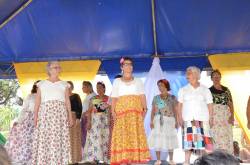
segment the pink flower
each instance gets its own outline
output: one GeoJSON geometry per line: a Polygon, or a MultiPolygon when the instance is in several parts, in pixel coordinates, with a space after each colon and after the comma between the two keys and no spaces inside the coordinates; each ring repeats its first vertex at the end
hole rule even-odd
{"type": "Polygon", "coordinates": [[[124,63],[124,59],[123,56],[120,60],[120,64],[123,64],[124,63]]]}

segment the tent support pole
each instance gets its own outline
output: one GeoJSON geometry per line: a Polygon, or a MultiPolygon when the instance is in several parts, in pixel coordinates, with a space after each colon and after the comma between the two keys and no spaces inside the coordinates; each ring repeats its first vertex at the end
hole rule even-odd
{"type": "Polygon", "coordinates": [[[155,13],[155,0],[151,0],[152,14],[152,20],[153,30],[153,34],[154,48],[154,53],[153,57],[159,57],[158,53],[157,42],[157,37],[156,28],[155,13]]]}
{"type": "Polygon", "coordinates": [[[0,25],[0,30],[2,28],[10,21],[18,14],[32,2],[32,0],[29,0],[24,4],[17,10],[11,15],[2,23],[0,25]]]}

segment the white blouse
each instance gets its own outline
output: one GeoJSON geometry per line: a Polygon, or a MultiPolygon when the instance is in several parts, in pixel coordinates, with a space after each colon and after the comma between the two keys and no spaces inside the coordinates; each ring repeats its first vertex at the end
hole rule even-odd
{"type": "Polygon", "coordinates": [[[82,113],[83,113],[87,111],[88,111],[89,107],[90,100],[93,96],[97,95],[93,92],[92,93],[86,96],[82,104],[82,113]]]}
{"type": "Polygon", "coordinates": [[[69,88],[69,84],[65,81],[60,81],[54,82],[54,83],[48,80],[42,80],[44,81],[40,81],[37,85],[40,89],[41,93],[41,101],[42,103],[48,101],[52,100],[56,100],[60,101],[65,102],[65,94],[66,88],[69,88]]]}
{"type": "Polygon", "coordinates": [[[35,99],[36,95],[37,94],[32,94],[28,95],[24,102],[22,109],[17,119],[17,122],[20,123],[25,119],[26,115],[30,112],[34,112],[35,99]]]}
{"type": "Polygon", "coordinates": [[[213,103],[213,100],[212,95],[209,89],[205,86],[200,84],[200,86],[196,88],[195,89],[192,85],[188,84],[179,90],[178,95],[178,100],[181,104],[182,102],[182,116],[184,121],[190,121],[194,120],[203,121],[207,121],[209,120],[209,116],[208,105],[209,104],[213,103]]]}
{"type": "Polygon", "coordinates": [[[129,82],[125,82],[120,79],[122,78],[118,78],[114,80],[111,96],[112,97],[117,97],[127,95],[140,95],[145,94],[144,89],[144,85],[140,78],[133,78],[135,79],[129,82]]]}

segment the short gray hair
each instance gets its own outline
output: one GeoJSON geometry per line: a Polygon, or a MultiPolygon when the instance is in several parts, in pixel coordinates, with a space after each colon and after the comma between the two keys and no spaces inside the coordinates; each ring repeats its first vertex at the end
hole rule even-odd
{"type": "Polygon", "coordinates": [[[50,66],[55,63],[59,63],[59,61],[48,61],[47,65],[46,66],[46,71],[49,76],[50,76],[49,69],[50,71],[50,66]]]}
{"type": "Polygon", "coordinates": [[[194,66],[189,66],[186,70],[186,72],[190,71],[195,74],[196,74],[196,75],[199,81],[201,73],[201,71],[198,67],[194,66]]]}

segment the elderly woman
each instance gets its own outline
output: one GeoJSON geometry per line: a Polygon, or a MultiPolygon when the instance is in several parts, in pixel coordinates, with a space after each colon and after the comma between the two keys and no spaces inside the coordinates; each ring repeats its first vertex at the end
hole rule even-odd
{"type": "Polygon", "coordinates": [[[112,112],[112,116],[114,120],[114,127],[112,132],[111,151],[111,165],[115,165],[147,162],[150,159],[148,146],[144,128],[144,124],[143,120],[147,110],[146,105],[146,99],[144,90],[144,86],[141,80],[137,78],[133,77],[133,61],[130,57],[125,57],[120,60],[121,67],[122,71],[122,77],[114,80],[112,92],[111,96],[112,98],[112,104],[111,108],[112,112]]]}
{"type": "Polygon", "coordinates": [[[96,86],[98,95],[94,96],[90,99],[89,111],[88,116],[88,122],[87,127],[88,131],[87,135],[86,142],[83,153],[83,158],[85,161],[94,163],[95,161],[99,161],[99,163],[107,163],[109,162],[108,157],[109,136],[110,132],[109,126],[110,106],[108,103],[109,98],[105,93],[105,84],[102,82],[98,82],[96,86]]]}
{"type": "Polygon", "coordinates": [[[234,114],[233,103],[231,93],[229,89],[221,84],[220,82],[221,78],[221,74],[219,70],[214,70],[211,74],[211,78],[213,82],[213,86],[209,88],[212,94],[213,98],[213,111],[212,116],[214,124],[211,130],[211,133],[213,137],[215,143],[214,145],[214,149],[221,149],[227,151],[228,153],[233,154],[233,135],[232,126],[234,123],[234,114]]]}
{"type": "Polygon", "coordinates": [[[32,162],[35,165],[56,164],[67,165],[70,161],[70,147],[69,126],[73,125],[69,95],[69,84],[66,82],[59,79],[59,75],[61,68],[58,61],[53,61],[47,63],[47,71],[49,78],[46,80],[41,81],[37,84],[38,88],[37,94],[35,102],[35,115],[34,119],[36,130],[35,128],[34,136],[32,162]]]}
{"type": "Polygon", "coordinates": [[[183,128],[183,148],[185,151],[185,165],[190,164],[190,157],[193,150],[198,150],[203,151],[206,149],[211,151],[212,146],[211,137],[209,133],[212,122],[211,118],[212,110],[212,104],[213,102],[211,93],[208,88],[203,85],[199,83],[200,75],[200,69],[194,66],[192,66],[187,68],[186,72],[186,76],[189,84],[180,89],[178,95],[178,109],[179,113],[178,118],[178,122],[183,128]]]}
{"type": "Polygon", "coordinates": [[[177,102],[176,97],[168,93],[170,90],[170,86],[169,82],[165,79],[160,79],[157,83],[159,90],[161,93],[153,98],[151,117],[151,121],[150,125],[152,130],[149,136],[148,141],[149,147],[150,149],[154,149],[156,152],[157,158],[157,162],[156,160],[155,165],[160,165],[161,163],[160,157],[161,151],[164,152],[168,151],[169,155],[169,164],[175,164],[173,161],[173,150],[177,148],[178,148],[177,132],[176,127],[176,114],[177,102]]]}

